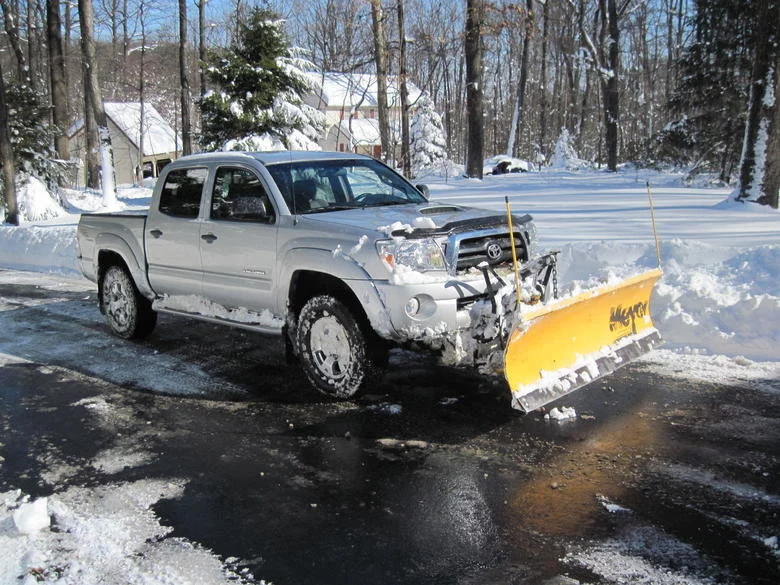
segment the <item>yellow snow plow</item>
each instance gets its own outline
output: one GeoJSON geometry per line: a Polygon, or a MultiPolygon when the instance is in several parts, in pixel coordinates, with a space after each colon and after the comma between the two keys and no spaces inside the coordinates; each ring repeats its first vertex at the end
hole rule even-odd
{"type": "Polygon", "coordinates": [[[511,390],[513,407],[529,412],[600,378],[646,353],[661,342],[660,336],[650,317],[650,297],[655,283],[662,274],[661,269],[653,269],[642,274],[572,296],[534,305],[521,305],[518,319],[508,338],[504,353],[504,374],[511,390]]]}

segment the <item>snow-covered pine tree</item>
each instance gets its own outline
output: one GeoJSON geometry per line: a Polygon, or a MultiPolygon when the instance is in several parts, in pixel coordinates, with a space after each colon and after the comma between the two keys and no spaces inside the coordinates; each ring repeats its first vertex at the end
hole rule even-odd
{"type": "Polygon", "coordinates": [[[577,168],[583,164],[579,158],[574,147],[574,139],[566,128],[562,128],[559,136],[556,142],[550,164],[551,167],[559,169],[568,169],[577,168]]]}
{"type": "Polygon", "coordinates": [[[202,147],[207,150],[229,149],[234,150],[252,149],[277,139],[290,149],[318,149],[316,142],[324,130],[325,120],[324,114],[302,102],[310,83],[303,73],[306,63],[288,44],[283,31],[283,22],[273,13],[267,10],[255,8],[239,26],[236,40],[230,49],[219,54],[212,54],[205,77],[220,89],[207,93],[201,104],[203,122],[202,147]]]}
{"type": "Polygon", "coordinates": [[[49,108],[45,105],[47,97],[37,92],[26,83],[13,82],[5,86],[5,99],[8,111],[8,131],[15,169],[16,203],[20,218],[28,221],[46,219],[59,215],[62,210],[58,202],[50,197],[46,191],[56,192],[57,184],[61,175],[65,170],[65,163],[58,160],[53,147],[55,131],[49,120],[49,108]],[[28,200],[28,197],[34,197],[35,201],[28,200]]]}
{"type": "Polygon", "coordinates": [[[444,127],[440,114],[436,112],[433,102],[427,94],[423,94],[417,102],[417,106],[412,118],[410,129],[410,151],[412,176],[418,176],[421,172],[439,167],[448,160],[444,127]]]}

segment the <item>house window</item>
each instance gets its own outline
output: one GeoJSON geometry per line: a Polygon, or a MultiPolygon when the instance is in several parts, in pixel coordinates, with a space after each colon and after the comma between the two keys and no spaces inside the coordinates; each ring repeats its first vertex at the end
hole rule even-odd
{"type": "Polygon", "coordinates": [[[345,150],[345,145],[344,143],[340,143],[339,146],[339,150],[340,152],[344,152],[345,150]]]}

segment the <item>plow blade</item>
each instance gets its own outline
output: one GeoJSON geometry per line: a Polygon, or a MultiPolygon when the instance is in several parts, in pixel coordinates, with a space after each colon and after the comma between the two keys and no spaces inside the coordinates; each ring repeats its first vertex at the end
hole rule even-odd
{"type": "Polygon", "coordinates": [[[548,304],[528,307],[521,312],[521,320],[509,337],[504,356],[504,372],[513,396],[512,406],[526,412],[534,410],[593,381],[610,373],[649,351],[662,341],[650,318],[650,297],[655,283],[662,274],[660,269],[655,269],[614,284],[583,292],[575,296],[554,301],[548,304]]]}

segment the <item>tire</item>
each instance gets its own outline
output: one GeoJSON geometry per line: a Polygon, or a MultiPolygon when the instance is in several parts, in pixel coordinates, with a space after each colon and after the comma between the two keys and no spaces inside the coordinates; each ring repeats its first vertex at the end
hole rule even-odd
{"type": "Polygon", "coordinates": [[[305,303],[299,314],[295,338],[298,356],[306,377],[317,390],[331,398],[343,400],[356,396],[368,383],[377,379],[383,373],[378,366],[370,335],[365,332],[350,310],[340,301],[329,295],[315,296],[305,303]]]}
{"type": "Polygon", "coordinates": [[[105,316],[109,326],[114,334],[125,339],[142,339],[148,336],[154,329],[157,319],[157,314],[152,308],[150,301],[141,295],[126,269],[114,264],[107,269],[101,281],[101,309],[105,316]]]}

